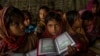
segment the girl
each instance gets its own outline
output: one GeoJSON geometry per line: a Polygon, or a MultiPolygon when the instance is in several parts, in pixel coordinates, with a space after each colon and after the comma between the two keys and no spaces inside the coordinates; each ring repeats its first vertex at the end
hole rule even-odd
{"type": "Polygon", "coordinates": [[[25,19],[24,23],[26,27],[25,32],[27,33],[34,32],[36,27],[36,25],[32,24],[32,18],[30,12],[26,11],[28,10],[23,10],[22,12],[24,15],[25,19]]]}
{"type": "Polygon", "coordinates": [[[83,12],[87,10],[90,11],[95,15],[96,15],[96,13],[100,10],[99,6],[100,8],[100,5],[98,1],[99,0],[89,0],[88,5],[87,3],[87,8],[79,11],[79,12],[81,16],[83,12]]]}
{"type": "Polygon", "coordinates": [[[14,7],[7,7],[3,9],[3,14],[1,19],[0,17],[0,56],[8,55],[10,51],[11,52],[23,52],[24,53],[29,51],[35,48],[35,44],[36,42],[35,43],[36,39],[35,36],[31,36],[26,34],[28,36],[25,36],[25,31],[24,33],[25,30],[24,19],[25,21],[24,16],[19,9],[18,9],[14,7]]]}
{"type": "MultiPolygon", "coordinates": [[[[64,32],[62,22],[61,16],[58,14],[54,12],[49,12],[49,13],[45,19],[45,22],[46,26],[45,31],[42,35],[41,38],[50,38],[54,39],[59,35],[64,32]]],[[[76,51],[75,47],[69,46],[68,47],[68,51],[69,55],[73,55],[77,52],[76,51]]]]}
{"type": "Polygon", "coordinates": [[[98,12],[99,8],[99,4],[98,0],[90,0],[87,6],[87,10],[92,12],[94,14],[98,12]]]}
{"type": "Polygon", "coordinates": [[[39,35],[41,35],[44,31],[45,27],[45,23],[44,22],[45,18],[49,11],[49,8],[47,6],[43,6],[39,8],[39,22],[37,24],[37,29],[36,33],[39,35]]]}
{"type": "Polygon", "coordinates": [[[66,20],[67,22],[66,29],[70,35],[74,38],[78,38],[78,42],[77,40],[78,44],[78,49],[83,52],[83,51],[87,52],[86,51],[88,45],[88,41],[87,37],[86,37],[83,29],[82,28],[82,21],[78,12],[79,11],[73,11],[75,10],[71,11],[68,11],[66,14],[66,18],[67,16],[66,20]]]}
{"type": "Polygon", "coordinates": [[[100,20],[99,17],[100,19],[100,13],[97,13],[96,16],[96,21],[94,21],[94,17],[92,12],[88,11],[85,11],[82,15],[81,17],[83,21],[83,25],[87,38],[88,36],[89,42],[89,47],[92,47],[93,49],[94,46],[99,49],[96,51],[95,47],[93,50],[94,51],[98,54],[100,54],[99,50],[100,52],[99,47],[100,46],[96,46],[99,42],[100,44],[100,22],[99,24],[100,20]]]}
{"type": "Polygon", "coordinates": [[[0,56],[6,55],[8,53],[6,52],[13,51],[14,51],[18,49],[21,45],[19,44],[22,44],[24,39],[24,27],[25,29],[23,21],[24,21],[24,19],[23,14],[16,8],[12,7],[8,7],[3,9],[3,14],[1,19],[0,17],[0,56]]]}

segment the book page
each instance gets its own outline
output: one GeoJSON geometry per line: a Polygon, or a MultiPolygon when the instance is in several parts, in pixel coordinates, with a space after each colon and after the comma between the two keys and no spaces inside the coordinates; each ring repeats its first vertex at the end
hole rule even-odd
{"type": "Polygon", "coordinates": [[[51,54],[55,54],[56,52],[55,45],[53,40],[49,38],[43,38],[45,39],[41,39],[39,42],[39,50],[38,50],[40,55],[46,54],[44,55],[48,54],[46,55],[51,54]]]}
{"type": "Polygon", "coordinates": [[[8,55],[13,56],[26,56],[26,54],[22,53],[11,53],[8,55]]]}
{"type": "Polygon", "coordinates": [[[37,56],[37,52],[36,54],[37,50],[38,49],[36,49],[31,51],[27,53],[26,52],[26,56],[37,56]]]}
{"type": "Polygon", "coordinates": [[[55,41],[57,48],[59,54],[65,51],[67,51],[67,46],[69,45],[73,46],[75,43],[72,39],[67,32],[64,33],[58,36],[55,40],[55,41]]]}

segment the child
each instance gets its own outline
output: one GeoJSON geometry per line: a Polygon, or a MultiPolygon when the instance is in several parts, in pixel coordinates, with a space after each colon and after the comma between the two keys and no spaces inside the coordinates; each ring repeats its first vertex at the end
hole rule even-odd
{"type": "MultiPolygon", "coordinates": [[[[92,30],[93,30],[94,27],[94,16],[93,16],[93,13],[89,11],[85,11],[85,12],[84,11],[81,17],[83,21],[83,26],[85,31],[85,33],[88,33],[87,36],[89,38],[90,42],[94,40],[93,38],[91,38],[91,37],[89,38],[89,35],[88,34],[91,33],[92,30]],[[91,40],[90,39],[91,39],[91,40]]],[[[94,34],[93,35],[94,35],[94,34]]]]}
{"type": "Polygon", "coordinates": [[[90,0],[87,6],[87,10],[92,12],[94,14],[98,12],[99,8],[99,2],[96,0],[90,0]]]}
{"type": "Polygon", "coordinates": [[[29,36],[25,36],[25,27],[24,22],[25,18],[24,20],[24,15],[22,14],[20,10],[14,7],[7,7],[3,9],[3,15],[1,19],[0,17],[0,56],[8,55],[10,51],[11,52],[23,52],[24,53],[31,50],[35,48],[35,45],[36,41],[35,43],[36,39],[35,36],[31,37],[28,35],[29,36]]]}
{"type": "Polygon", "coordinates": [[[26,27],[25,33],[26,32],[27,33],[34,32],[36,27],[36,25],[32,24],[32,19],[31,15],[27,10],[23,10],[22,12],[24,15],[25,19],[24,23],[26,27]]]}
{"type": "Polygon", "coordinates": [[[39,8],[39,22],[37,24],[37,32],[36,30],[37,34],[41,35],[44,31],[45,27],[45,23],[44,22],[45,18],[49,11],[49,8],[47,6],[43,6],[39,8]]]}
{"type": "Polygon", "coordinates": [[[6,55],[8,53],[6,52],[13,51],[14,51],[18,49],[21,45],[19,44],[22,44],[24,39],[24,27],[25,29],[23,21],[24,21],[24,19],[23,15],[17,8],[11,7],[7,7],[9,8],[4,8],[3,10],[3,14],[1,19],[0,17],[0,56],[6,55]]]}
{"type": "MultiPolygon", "coordinates": [[[[100,19],[99,19],[100,18],[100,13],[96,14],[97,16],[96,16],[96,19],[94,20],[94,16],[93,16],[93,13],[89,11],[86,11],[82,15],[81,17],[83,21],[83,25],[86,35],[88,37],[89,40],[89,47],[95,46],[96,45],[98,40],[99,40],[99,42],[98,43],[100,43],[100,23],[99,22],[100,22],[100,19]],[[96,20],[96,21],[95,20],[96,20]]],[[[96,51],[96,48],[95,51],[95,52],[100,54],[100,50],[98,49],[98,51],[96,51]]],[[[97,48],[99,48],[99,46],[97,48]]],[[[94,50],[93,51],[94,51],[94,50]]]]}
{"type": "Polygon", "coordinates": [[[78,41],[77,45],[80,46],[77,48],[81,51],[79,52],[83,51],[82,52],[84,51],[85,53],[88,45],[88,40],[86,36],[85,37],[85,33],[83,29],[82,28],[82,21],[80,16],[78,12],[79,11],[73,11],[75,10],[71,11],[68,11],[66,14],[66,18],[67,16],[66,20],[67,26],[66,24],[66,29],[71,36],[76,39],[78,38],[78,39],[77,43],[78,41]]]}
{"type": "MultiPolygon", "coordinates": [[[[41,38],[50,38],[54,39],[59,35],[64,32],[62,22],[61,15],[57,14],[59,13],[52,12],[48,12],[50,13],[46,16],[45,21],[46,26],[45,31],[42,35],[41,38]]],[[[76,51],[75,47],[69,46],[68,47],[68,52],[69,54],[67,55],[73,55],[77,52],[76,51]]]]}
{"type": "Polygon", "coordinates": [[[87,8],[79,11],[79,12],[81,16],[83,12],[87,10],[90,11],[95,15],[100,9],[100,7],[99,9],[100,5],[98,1],[96,0],[89,0],[88,5],[87,3],[87,8]]]}

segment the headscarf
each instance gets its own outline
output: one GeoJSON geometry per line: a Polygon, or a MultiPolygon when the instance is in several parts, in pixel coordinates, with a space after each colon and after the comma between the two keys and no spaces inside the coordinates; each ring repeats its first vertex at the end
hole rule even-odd
{"type": "MultiPolygon", "coordinates": [[[[13,7],[5,7],[5,8],[3,8],[3,13],[2,13],[2,17],[0,18],[0,53],[1,51],[5,51],[6,48],[6,52],[7,50],[12,50],[12,51],[15,51],[16,49],[19,48],[22,42],[23,42],[23,40],[24,39],[23,36],[20,36],[20,37],[19,36],[17,40],[15,40],[15,37],[9,34],[7,31],[7,29],[5,25],[5,22],[4,19],[7,20],[7,18],[5,16],[7,12],[13,7]],[[6,19],[5,18],[6,18],[6,19]]],[[[11,12],[12,12],[12,11],[11,12]]]]}
{"type": "Polygon", "coordinates": [[[90,0],[88,3],[87,8],[87,10],[92,11],[92,8],[94,0],[90,0]]]}

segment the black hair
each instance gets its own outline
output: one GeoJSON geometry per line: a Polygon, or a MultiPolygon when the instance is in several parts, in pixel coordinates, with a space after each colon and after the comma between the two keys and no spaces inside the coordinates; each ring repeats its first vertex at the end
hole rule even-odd
{"type": "Polygon", "coordinates": [[[2,5],[0,3],[0,10],[3,9],[2,5]]]}
{"type": "Polygon", "coordinates": [[[60,9],[56,9],[55,11],[58,12],[62,12],[60,13],[64,12],[60,9]]]}
{"type": "Polygon", "coordinates": [[[30,21],[31,21],[32,17],[29,11],[27,10],[22,10],[22,12],[24,15],[25,17],[25,15],[28,16],[30,21]]]}
{"type": "Polygon", "coordinates": [[[75,20],[75,16],[77,16],[79,14],[78,11],[72,10],[73,11],[69,11],[66,13],[67,19],[66,17],[68,24],[69,22],[70,27],[71,26],[73,25],[75,20]]]}
{"type": "Polygon", "coordinates": [[[41,6],[39,9],[39,10],[43,9],[47,12],[49,12],[49,7],[45,6],[41,6]]]}
{"type": "Polygon", "coordinates": [[[45,19],[45,23],[47,26],[48,21],[53,20],[51,19],[55,19],[57,22],[61,23],[62,19],[61,21],[61,17],[60,14],[59,14],[55,12],[49,12],[45,19]]]}
{"type": "Polygon", "coordinates": [[[13,24],[11,23],[16,22],[16,24],[19,22],[24,22],[25,18],[24,20],[24,16],[19,9],[11,6],[11,7],[8,8],[4,16],[4,21],[6,28],[9,28],[10,24],[13,24]]]}
{"type": "Polygon", "coordinates": [[[94,4],[98,7],[99,7],[99,3],[98,0],[94,0],[93,3],[94,4]]]}
{"type": "Polygon", "coordinates": [[[87,21],[92,20],[94,19],[93,13],[90,11],[87,10],[83,12],[81,16],[81,19],[84,20],[89,20],[87,21]]]}

